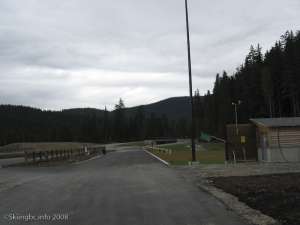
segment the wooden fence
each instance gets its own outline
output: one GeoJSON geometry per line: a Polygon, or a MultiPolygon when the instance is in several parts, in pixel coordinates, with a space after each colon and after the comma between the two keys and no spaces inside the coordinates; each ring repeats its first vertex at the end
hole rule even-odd
{"type": "Polygon", "coordinates": [[[32,162],[53,161],[66,160],[70,160],[74,159],[91,155],[102,154],[106,154],[106,150],[105,146],[99,146],[95,147],[89,147],[73,149],[66,149],[42,150],[27,150],[23,152],[11,153],[4,153],[0,154],[0,159],[20,158],[24,158],[25,162],[32,162]]]}

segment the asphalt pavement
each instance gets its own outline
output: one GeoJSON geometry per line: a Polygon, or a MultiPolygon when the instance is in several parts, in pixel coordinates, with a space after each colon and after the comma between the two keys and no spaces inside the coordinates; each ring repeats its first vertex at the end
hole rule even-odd
{"type": "Polygon", "coordinates": [[[8,165],[19,163],[24,162],[24,158],[23,157],[21,158],[14,158],[4,159],[0,159],[0,168],[4,167],[8,165]]]}
{"type": "Polygon", "coordinates": [[[213,197],[202,191],[192,184],[187,182],[176,173],[173,169],[166,166],[142,150],[129,149],[125,151],[113,152],[99,158],[75,164],[56,167],[28,168],[8,168],[0,169],[0,224],[61,224],[84,225],[246,225],[241,219],[213,197]]]}

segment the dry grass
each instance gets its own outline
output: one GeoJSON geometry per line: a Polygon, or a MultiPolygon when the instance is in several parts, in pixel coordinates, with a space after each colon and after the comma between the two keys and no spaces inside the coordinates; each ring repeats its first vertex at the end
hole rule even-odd
{"type": "MultiPolygon", "coordinates": [[[[173,151],[171,155],[166,153],[160,152],[157,150],[152,150],[151,152],[164,160],[169,162],[172,164],[186,164],[190,161],[192,161],[192,156],[191,151],[173,151]]],[[[200,163],[209,164],[215,164],[224,163],[225,159],[225,156],[223,151],[199,151],[196,153],[197,159],[200,163]]]]}
{"type": "MultiPolygon", "coordinates": [[[[170,155],[170,150],[169,152],[159,151],[158,149],[152,150],[150,151],[153,153],[164,160],[170,162],[171,164],[180,165],[188,164],[189,161],[192,161],[192,157],[191,148],[189,144],[187,143],[180,143],[176,144],[164,145],[160,147],[164,149],[172,150],[170,155]]],[[[197,150],[196,154],[197,160],[198,161],[203,164],[217,164],[224,163],[225,159],[225,147],[223,143],[201,143],[197,145],[197,150]]]]}

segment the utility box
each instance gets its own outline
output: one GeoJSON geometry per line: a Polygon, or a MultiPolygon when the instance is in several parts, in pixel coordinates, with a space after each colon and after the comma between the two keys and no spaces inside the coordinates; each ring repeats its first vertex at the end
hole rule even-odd
{"type": "Polygon", "coordinates": [[[252,124],[240,124],[236,125],[234,124],[230,124],[226,126],[226,161],[234,161],[232,160],[241,161],[256,161],[258,160],[258,156],[256,143],[257,143],[256,139],[256,135],[255,126],[252,124]]]}

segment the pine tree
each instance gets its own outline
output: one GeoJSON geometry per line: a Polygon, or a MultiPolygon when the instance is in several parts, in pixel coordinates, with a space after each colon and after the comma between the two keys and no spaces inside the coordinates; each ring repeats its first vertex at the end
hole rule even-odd
{"type": "Polygon", "coordinates": [[[122,141],[126,140],[127,137],[126,132],[126,119],[124,109],[125,109],[125,105],[122,99],[120,97],[118,104],[115,105],[114,116],[114,139],[117,141],[122,141]]]}

